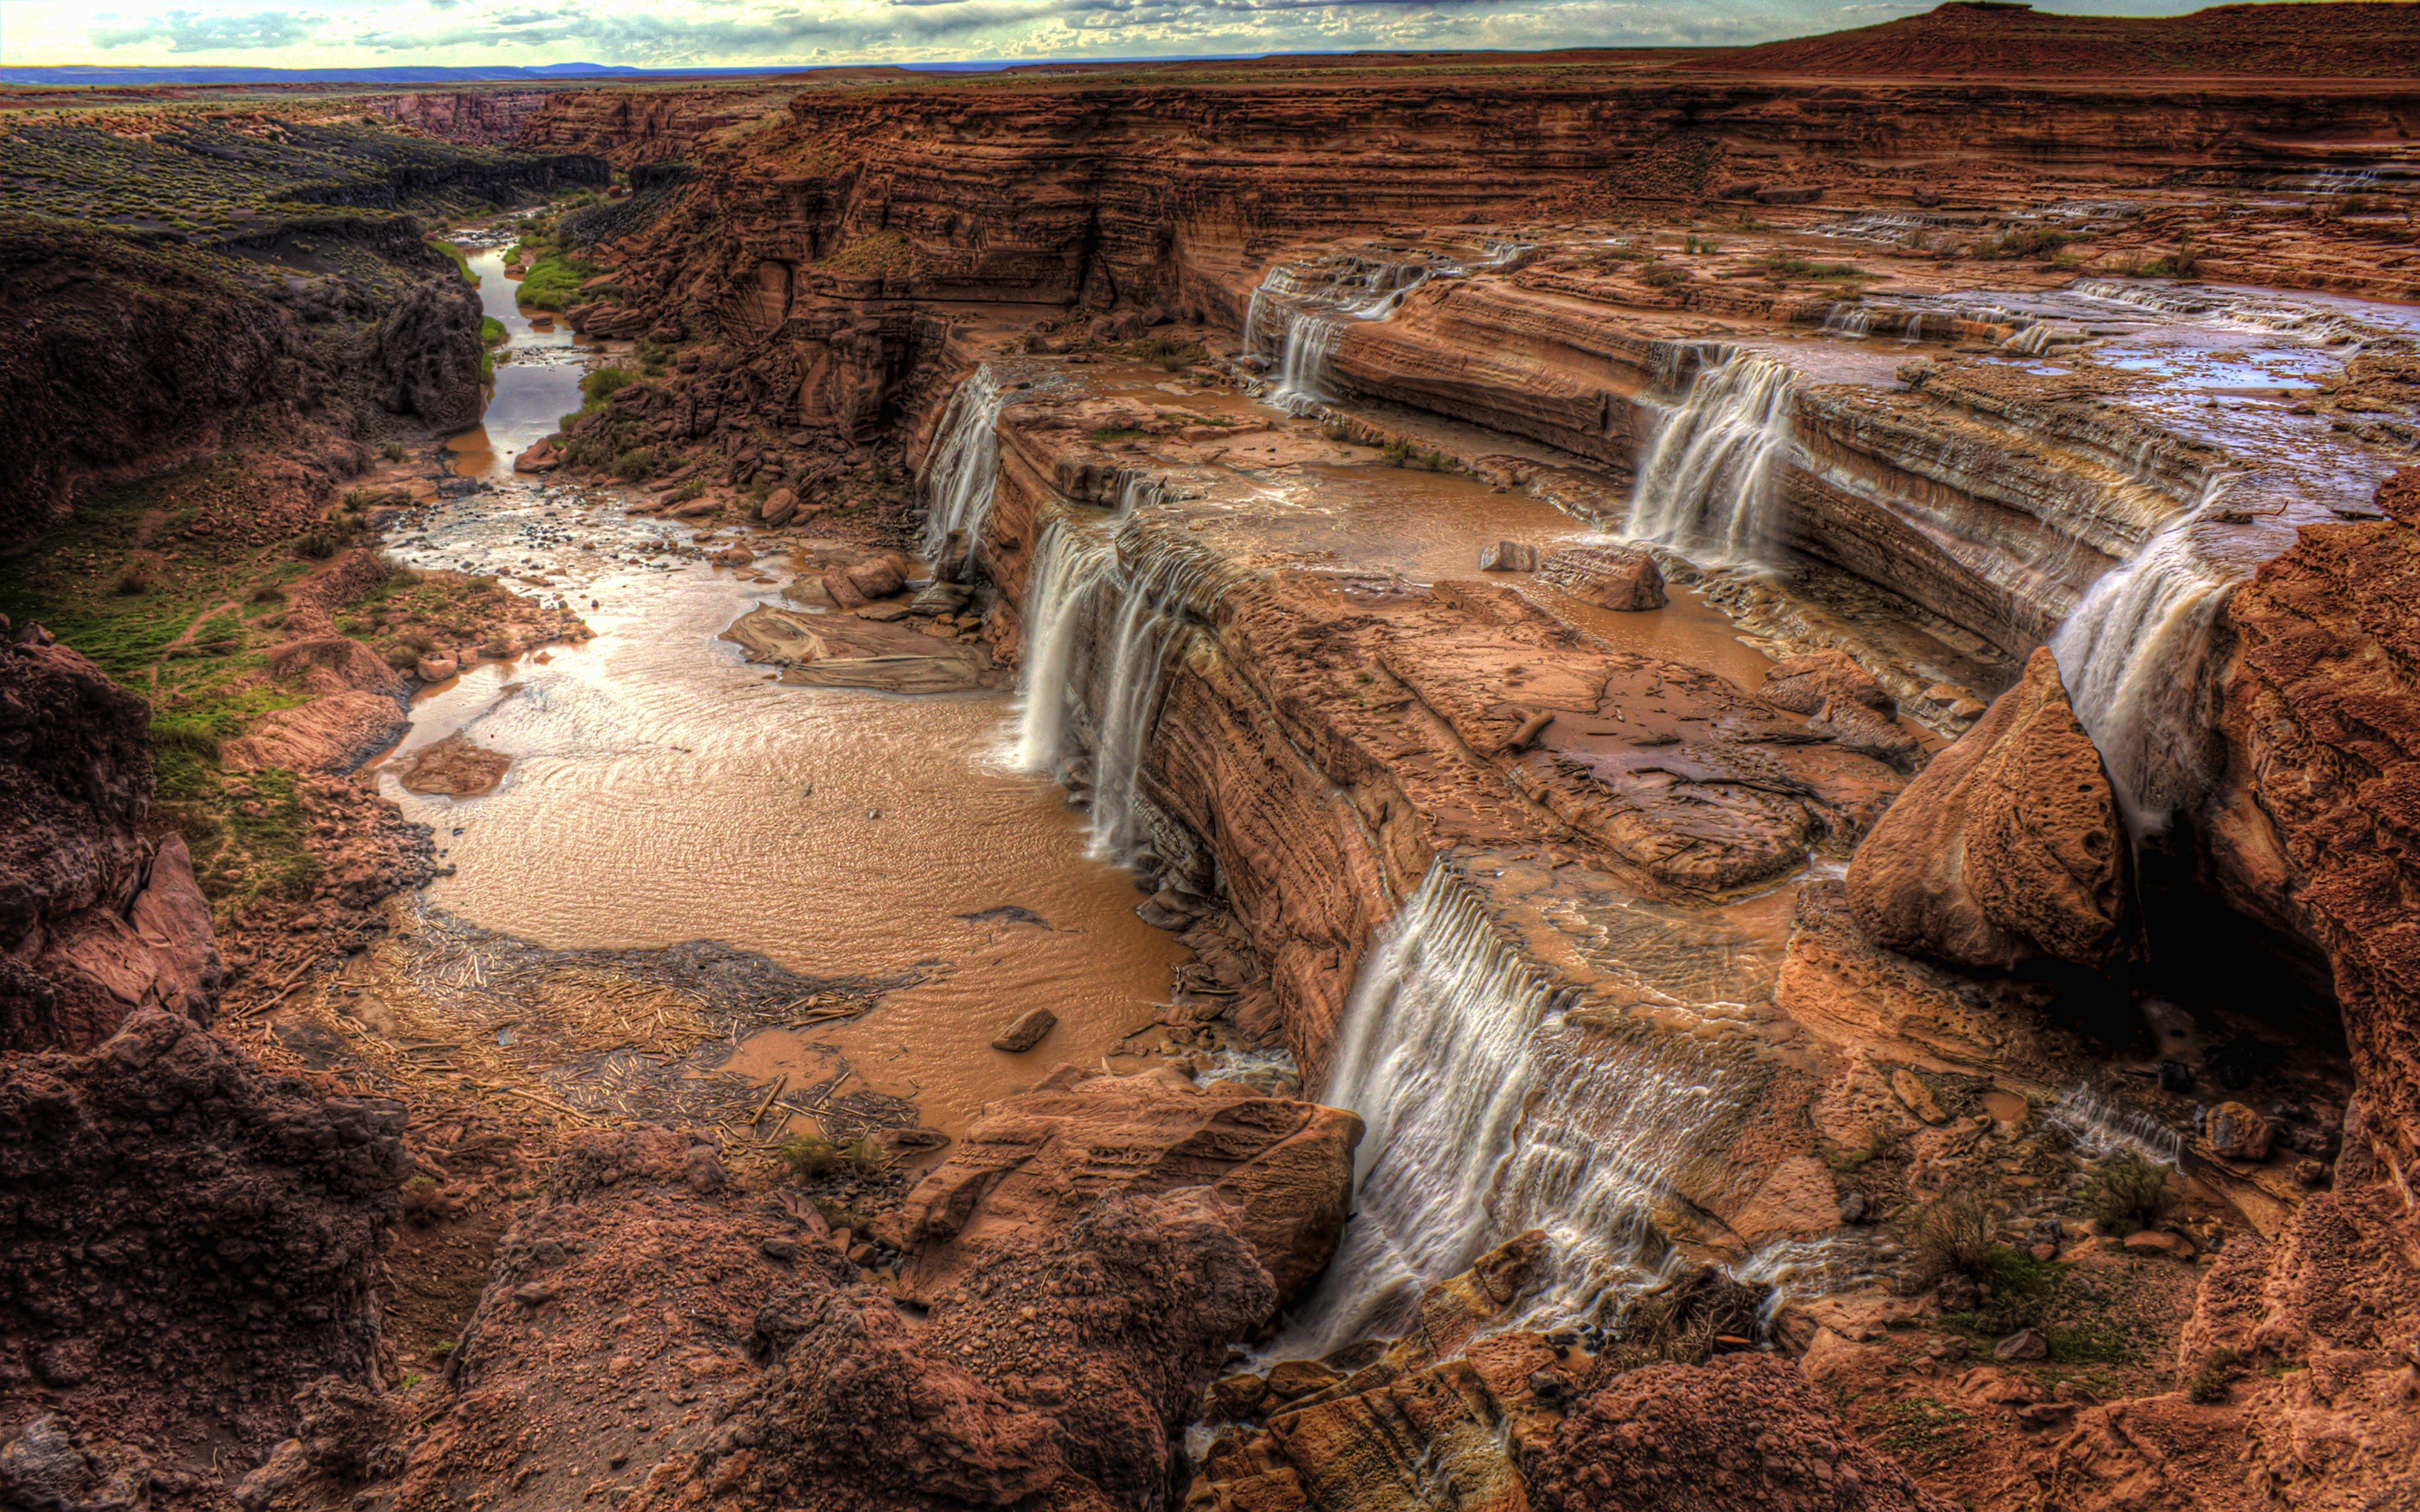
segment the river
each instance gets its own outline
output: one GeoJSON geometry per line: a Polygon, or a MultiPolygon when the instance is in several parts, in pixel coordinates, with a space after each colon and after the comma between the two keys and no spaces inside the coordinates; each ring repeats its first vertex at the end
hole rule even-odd
{"type": "MultiPolygon", "coordinates": [[[[483,479],[485,490],[439,503],[391,548],[401,563],[497,575],[517,590],[566,597],[597,633],[594,640],[478,666],[421,694],[398,755],[458,732],[513,760],[498,791],[464,800],[408,793],[386,764],[380,789],[411,818],[433,826],[452,872],[417,900],[421,913],[559,952],[644,951],[711,940],[814,980],[879,980],[872,1012],[803,1030],[775,1025],[735,1035],[720,1069],[806,1085],[842,1062],[879,1093],[911,1102],[923,1124],[954,1134],[985,1103],[1028,1085],[1061,1061],[1094,1066],[1165,1001],[1181,946],[1137,918],[1130,874],[1087,855],[1084,823],[1047,779],[1016,773],[1001,754],[1011,721],[1010,696],[999,690],[911,697],[780,685],[720,636],[740,615],[781,597],[799,563],[777,542],[747,568],[714,566],[695,543],[718,529],[634,515],[613,489],[517,478],[510,461],[579,404],[578,382],[598,351],[561,331],[535,331],[515,304],[500,249],[470,249],[484,304],[512,333],[482,428],[451,443],[458,471],[483,479]],[[1035,1005],[1051,1008],[1061,1025],[1037,1051],[1013,1057],[988,1047],[1007,1021],[1035,1005]]],[[[553,1077],[557,1096],[581,1090],[553,1077]]]]}

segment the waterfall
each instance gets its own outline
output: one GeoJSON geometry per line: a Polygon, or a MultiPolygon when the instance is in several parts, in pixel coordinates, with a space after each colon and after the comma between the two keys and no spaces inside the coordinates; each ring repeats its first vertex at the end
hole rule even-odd
{"type": "Polygon", "coordinates": [[[1763,553],[1768,534],[1766,518],[1777,466],[1794,447],[1791,423],[1796,376],[1787,365],[1763,356],[1733,351],[1713,365],[1699,368],[1681,404],[1666,411],[1636,477],[1627,533],[1683,550],[1710,547],[1733,561],[1756,562],[1763,553]]]}
{"type": "Polygon", "coordinates": [[[1357,1112],[1368,1126],[1357,1157],[1357,1211],[1317,1290],[1273,1353],[1319,1356],[1351,1339],[1399,1325],[1423,1288],[1458,1273],[1492,1245],[1533,1227],[1547,1233],[1554,1265],[1532,1313],[1561,1319],[1600,1310],[1615,1292],[1650,1280],[1668,1251],[1649,1216],[1699,1135],[1734,1099],[1699,1043],[1647,1034],[1613,1035],[1562,1025],[1559,991],[1504,940],[1477,890],[1450,863],[1440,861],[1372,944],[1357,971],[1322,1101],[1357,1112]]]}
{"type": "Polygon", "coordinates": [[[2119,1108],[2084,1086],[2070,1088],[2047,1113],[2048,1120],[2068,1132],[2078,1148],[2093,1158],[2102,1159],[2127,1152],[2162,1165],[2177,1165],[2181,1160],[2182,1139],[2177,1132],[2142,1114],[2119,1108]]]}
{"type": "Polygon", "coordinates": [[[2175,808],[2196,797],[2207,780],[2207,722],[2201,677],[2211,627],[2232,582],[2195,547],[2193,526],[2225,488],[2224,475],[2211,475],[2195,508],[2161,530],[2128,559],[2103,573],[2053,636],[2051,644],[2076,715],[2100,750],[2136,832],[2162,830],[2175,808]]]}
{"type": "Polygon", "coordinates": [[[944,411],[920,488],[927,512],[922,544],[923,555],[938,565],[953,533],[963,530],[970,558],[975,550],[991,506],[998,470],[997,423],[1006,398],[988,365],[984,365],[960,385],[944,411]]]}
{"type": "Polygon", "coordinates": [[[1296,415],[1308,413],[1333,397],[1326,381],[1327,364],[1341,338],[1342,327],[1329,316],[1310,311],[1290,312],[1283,344],[1280,383],[1271,398],[1282,408],[1296,415]]]}
{"type": "Polygon", "coordinates": [[[1145,832],[1140,781],[1169,660],[1189,631],[1187,609],[1209,594],[1208,572],[1198,558],[1164,550],[1147,551],[1139,564],[1119,563],[1119,608],[1101,650],[1108,656],[1108,670],[1096,715],[1098,744],[1094,758],[1091,847],[1094,855],[1126,864],[1139,853],[1145,832]]]}
{"type": "Polygon", "coordinates": [[[1295,415],[1307,414],[1335,398],[1326,370],[1347,322],[1389,319],[1410,293],[1435,276],[1460,276],[1465,270],[1445,262],[1390,260],[1346,256],[1273,267],[1254,290],[1246,314],[1243,334],[1249,350],[1278,363],[1279,381],[1267,396],[1275,405],[1295,415]]]}
{"type": "Polygon", "coordinates": [[[1836,302],[1827,306],[1823,327],[1825,332],[1853,338],[1863,338],[1869,334],[1872,327],[1873,311],[1861,305],[1836,302]]]}
{"type": "Polygon", "coordinates": [[[1019,770],[1052,774],[1063,752],[1069,705],[1074,698],[1073,674],[1081,626],[1115,554],[1109,542],[1063,517],[1053,517],[1043,531],[1031,565],[1022,613],[1026,634],[1017,693],[1015,761],[1019,770]]]}

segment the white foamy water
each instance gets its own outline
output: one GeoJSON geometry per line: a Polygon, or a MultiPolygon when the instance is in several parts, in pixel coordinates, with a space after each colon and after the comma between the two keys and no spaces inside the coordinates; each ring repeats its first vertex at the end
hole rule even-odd
{"type": "Polygon", "coordinates": [[[2198,506],[2153,535],[2133,556],[2102,575],[2050,642],[2078,718],[2093,739],[2137,831],[2162,829],[2177,808],[2192,803],[2208,782],[2210,719],[2203,676],[2214,620],[2233,584],[2226,571],[2195,548],[2194,524],[2224,490],[2223,478],[2212,477],[2198,506]]]}
{"type": "Polygon", "coordinates": [[[1717,363],[1698,369],[1683,400],[1664,412],[1637,475],[1627,533],[1699,556],[1712,555],[1736,563],[1756,563],[1769,552],[1771,501],[1780,470],[1795,444],[1791,424],[1796,375],[1785,363],[1751,352],[1729,352],[1717,363]]]}
{"type": "Polygon", "coordinates": [[[2173,1166],[2181,1160],[2182,1137],[2175,1131],[2144,1115],[2120,1108],[2082,1085],[2070,1089],[2047,1111],[2048,1119],[2070,1134],[2078,1149],[2093,1158],[2105,1159],[2118,1154],[2131,1154],[2173,1166]]]}
{"type": "Polygon", "coordinates": [[[1274,1354],[1311,1357],[1400,1324],[1424,1288],[1462,1271],[1488,1248],[1532,1227],[1546,1232],[1552,1271],[1528,1310],[1539,1319],[1583,1318],[1655,1277],[1668,1250],[1649,1216],[1698,1138],[1735,1098],[1710,1057],[1673,1038],[1612,1035],[1563,1026],[1557,990],[1503,938],[1473,887],[1449,864],[1439,863],[1380,933],[1360,964],[1322,1101],[1357,1112],[1368,1127],[1357,1159],[1357,1210],[1335,1259],[1274,1354]]]}
{"type": "Polygon", "coordinates": [[[988,365],[981,366],[955,391],[940,422],[919,490],[927,511],[922,545],[927,560],[939,563],[953,533],[963,532],[970,554],[979,541],[991,506],[998,471],[998,442],[996,425],[1006,398],[988,365]]]}

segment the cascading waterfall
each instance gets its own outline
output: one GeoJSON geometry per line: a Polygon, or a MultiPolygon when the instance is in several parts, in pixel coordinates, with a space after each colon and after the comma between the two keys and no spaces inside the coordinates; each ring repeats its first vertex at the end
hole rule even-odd
{"type": "MultiPolygon", "coordinates": [[[[1459,275],[1465,270],[1449,263],[1355,260],[1273,267],[1254,291],[1246,315],[1244,333],[1250,350],[1278,363],[1279,382],[1267,398],[1295,415],[1307,414],[1335,398],[1326,370],[1347,322],[1389,319],[1406,297],[1435,275],[1459,275]]],[[[1515,244],[1507,258],[1523,251],[1515,244]]]]}
{"type": "Polygon", "coordinates": [[[1062,517],[1053,517],[1043,529],[1030,569],[1023,615],[1026,632],[1017,699],[1017,732],[1014,760],[1021,771],[1053,774],[1064,751],[1069,706],[1074,695],[1074,672],[1080,627],[1116,553],[1106,536],[1062,517]]]}
{"type": "Polygon", "coordinates": [[[1827,307],[1822,328],[1827,332],[1854,338],[1863,338],[1870,332],[1874,313],[1865,306],[1835,302],[1827,307]]]}
{"type": "Polygon", "coordinates": [[[2233,581],[2195,548],[2194,525],[2225,490],[2224,474],[2207,480],[2199,504],[2149,539],[2132,557],[2102,574],[2052,638],[2051,645],[2076,714],[2103,757],[2133,826],[2139,834],[2163,829],[2176,808],[2192,800],[2206,783],[2208,722],[2201,707],[2203,668],[2214,619],[2233,581]]]}
{"type": "Polygon", "coordinates": [[[1327,365],[1340,340],[1342,327],[1334,319],[1316,312],[1299,311],[1290,313],[1283,345],[1280,382],[1270,398],[1291,413],[1303,414],[1334,398],[1327,386],[1327,365]]]}
{"type": "Polygon", "coordinates": [[[952,533],[962,531],[970,553],[979,539],[991,506],[998,470],[997,424],[1006,397],[987,365],[979,367],[954,393],[939,426],[921,490],[927,512],[921,548],[928,561],[939,563],[952,533]]]}
{"type": "Polygon", "coordinates": [[[1023,612],[1026,639],[1016,702],[1017,733],[1013,758],[1020,770],[1051,775],[1065,753],[1067,718],[1076,694],[1074,678],[1081,628],[1116,561],[1114,525],[1138,509],[1171,498],[1166,481],[1138,469],[1122,469],[1117,475],[1112,495],[1114,512],[1109,521],[1096,526],[1055,513],[1046,521],[1032,558],[1023,612]]]}
{"type": "Polygon", "coordinates": [[[2124,1153],[2174,1166],[2181,1161],[2182,1138],[2177,1132],[2141,1114],[2119,1108],[2083,1086],[2071,1088],[2046,1114],[2050,1121],[2067,1131],[2077,1147],[2092,1158],[2102,1159],[2124,1153]]]}
{"type": "Polygon", "coordinates": [[[1529,1309],[1535,1316],[1568,1319],[1601,1311],[1621,1292],[1652,1280],[1668,1251],[1649,1215],[1697,1137],[1734,1098],[1718,1072],[1677,1041],[1568,1028],[1560,1021],[1559,991],[1505,942],[1470,883],[1449,864],[1439,862],[1373,943],[1357,972],[1322,1101],[1357,1112],[1368,1126],[1357,1158],[1357,1213],[1321,1285],[1273,1353],[1311,1357],[1399,1323],[1422,1288],[1465,1268],[1488,1247],[1533,1227],[1547,1232],[1554,1271],[1529,1309]]]}
{"type": "Polygon", "coordinates": [[[1788,365],[1761,355],[1732,351],[1716,363],[1698,369],[1682,402],[1665,412],[1635,483],[1627,533],[1683,550],[1713,550],[1736,563],[1760,561],[1768,540],[1767,515],[1777,469],[1795,444],[1791,424],[1796,377],[1788,365]]]}
{"type": "Polygon", "coordinates": [[[1190,631],[1187,609],[1211,596],[1206,567],[1195,557],[1162,550],[1148,552],[1139,563],[1120,563],[1116,572],[1119,608],[1105,642],[1108,669],[1096,718],[1099,744],[1094,757],[1091,849],[1095,856],[1124,863],[1137,856],[1145,834],[1140,779],[1170,658],[1190,631]]]}

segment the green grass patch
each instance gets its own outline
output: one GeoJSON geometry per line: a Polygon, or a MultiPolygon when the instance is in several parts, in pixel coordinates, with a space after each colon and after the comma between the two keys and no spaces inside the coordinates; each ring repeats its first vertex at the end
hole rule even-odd
{"type": "Polygon", "coordinates": [[[1148,433],[1140,429],[1130,427],[1109,426],[1096,429],[1089,433],[1088,440],[1095,443],[1108,443],[1138,439],[1148,433]]]}
{"type": "Polygon", "coordinates": [[[481,338],[483,346],[491,348],[503,346],[509,338],[509,332],[504,321],[494,316],[483,316],[481,326],[481,338]]]}
{"type": "Polygon", "coordinates": [[[552,253],[539,258],[518,286],[516,300],[522,308],[552,312],[563,311],[581,301],[581,286],[605,270],[601,266],[566,253],[552,253]]]}

